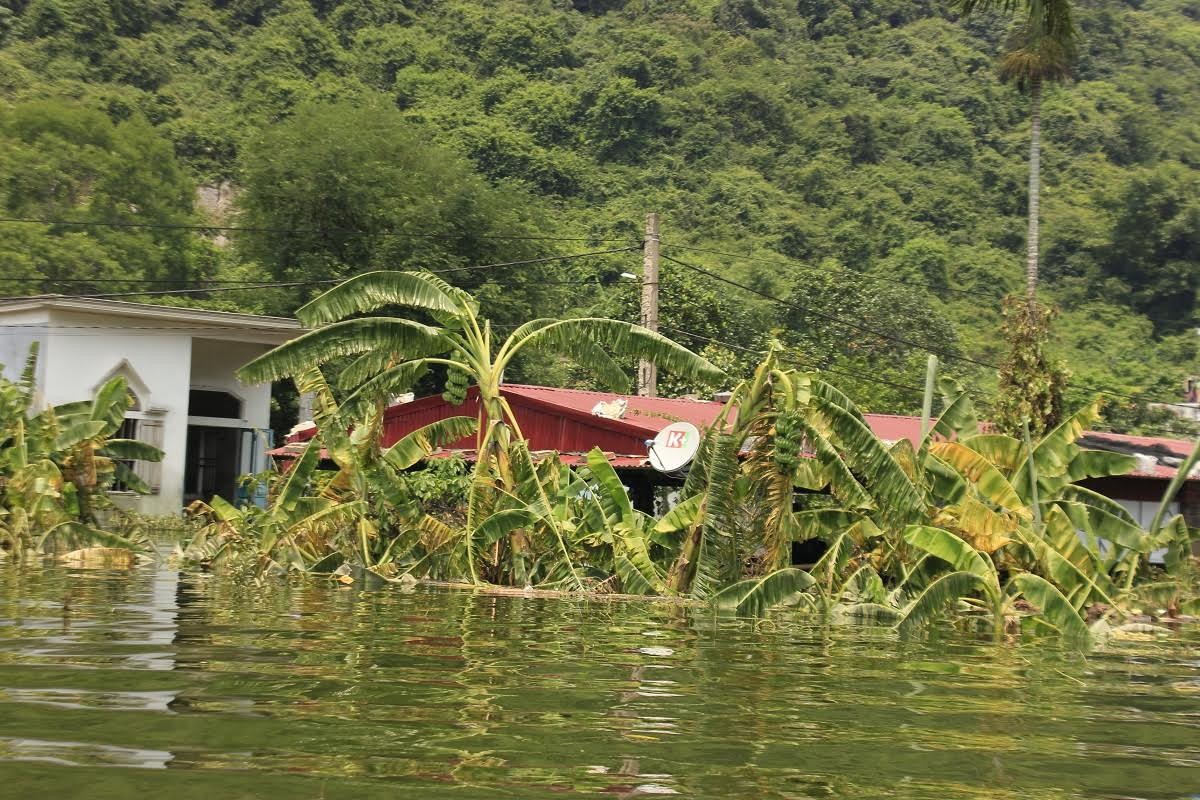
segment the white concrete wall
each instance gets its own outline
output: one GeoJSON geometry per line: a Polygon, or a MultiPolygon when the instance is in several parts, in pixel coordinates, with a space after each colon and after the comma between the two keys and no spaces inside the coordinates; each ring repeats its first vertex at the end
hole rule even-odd
{"type": "MultiPolygon", "coordinates": [[[[39,345],[39,357],[36,375],[38,387],[42,386],[45,372],[45,357],[48,314],[43,310],[22,311],[6,315],[0,328],[0,363],[3,367],[2,375],[6,378],[16,382],[20,377],[31,346],[36,341],[39,345]]],[[[35,397],[35,401],[40,407],[40,397],[35,397]]]]}
{"type": "Polygon", "coordinates": [[[187,425],[187,409],[191,359],[191,334],[184,332],[133,328],[121,320],[94,315],[54,311],[52,317],[54,328],[49,332],[44,357],[46,371],[43,385],[47,402],[53,405],[90,398],[115,369],[125,361],[143,383],[148,397],[140,397],[143,412],[163,421],[163,457],[161,465],[161,489],[158,494],[135,498],[130,504],[142,513],[175,514],[182,508],[187,425]]]}

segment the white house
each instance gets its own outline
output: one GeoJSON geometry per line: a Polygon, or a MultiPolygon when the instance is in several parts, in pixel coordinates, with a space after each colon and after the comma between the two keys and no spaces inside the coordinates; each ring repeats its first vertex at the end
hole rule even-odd
{"type": "Polygon", "coordinates": [[[138,463],[135,470],[154,490],[150,496],[125,496],[121,503],[144,513],[173,514],[189,501],[219,495],[231,500],[237,497],[239,475],[264,470],[271,441],[269,422],[270,385],[247,386],[236,379],[234,371],[257,356],[303,332],[299,323],[292,319],[64,296],[44,296],[0,301],[0,362],[10,380],[20,374],[32,343],[38,342],[37,400],[41,407],[90,398],[105,381],[118,374],[126,377],[133,401],[121,435],[152,443],[165,452],[161,464],[138,463]]]}

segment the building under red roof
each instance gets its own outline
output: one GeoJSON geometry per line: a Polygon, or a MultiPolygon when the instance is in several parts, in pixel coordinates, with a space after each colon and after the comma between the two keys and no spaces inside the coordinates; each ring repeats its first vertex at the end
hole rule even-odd
{"type": "MultiPolygon", "coordinates": [[[[587,452],[598,446],[616,467],[631,477],[630,486],[651,477],[646,442],[669,424],[685,420],[703,429],[713,424],[725,405],[712,400],[656,398],[508,383],[501,389],[531,450],[538,452],[556,451],[567,464],[583,463],[587,452]]],[[[1181,440],[1089,432],[1079,441],[1083,447],[1132,454],[1139,460],[1135,471],[1126,476],[1088,480],[1084,484],[1122,503],[1143,525],[1147,522],[1180,463],[1189,455],[1195,443],[1181,440]]],[[[462,405],[452,406],[438,394],[391,406],[385,413],[382,442],[385,447],[423,426],[452,416],[479,416],[478,387],[471,386],[462,405]]],[[[920,418],[912,416],[879,414],[864,415],[877,436],[889,443],[905,438],[918,446],[920,439],[920,418]]],[[[1200,525],[1200,476],[1192,476],[1175,503],[1193,525],[1200,525]]],[[[447,445],[439,455],[460,454],[471,460],[477,443],[474,435],[447,445]]],[[[271,453],[286,458],[295,455],[296,444],[312,437],[316,429],[308,428],[288,437],[288,443],[271,453]]]]}

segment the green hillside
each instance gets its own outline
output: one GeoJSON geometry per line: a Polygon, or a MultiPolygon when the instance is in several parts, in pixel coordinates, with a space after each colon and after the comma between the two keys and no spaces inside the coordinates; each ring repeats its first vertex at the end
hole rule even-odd
{"type": "MultiPolygon", "coordinates": [[[[125,293],[262,281],[295,286],[153,298],[285,314],[329,279],[381,267],[455,268],[624,248],[639,243],[645,211],[658,211],[663,224],[663,322],[668,333],[732,366],[753,362],[771,337],[784,341],[797,363],[824,368],[870,410],[905,412],[919,407],[926,350],[942,353],[946,369],[987,391],[1002,355],[999,300],[1022,286],[1029,121],[1026,97],[996,77],[1008,22],[999,18],[956,19],[939,4],[890,0],[585,0],[542,2],[435,0],[228,0],[8,0],[0,6],[0,203],[5,218],[58,223],[0,222],[1,292],[125,293]],[[243,227],[218,233],[187,226],[243,227]]],[[[1108,408],[1110,426],[1162,430],[1167,421],[1130,399],[1180,400],[1184,377],[1197,371],[1197,291],[1200,286],[1200,8],[1198,0],[1094,1],[1076,8],[1083,41],[1073,81],[1047,90],[1043,111],[1043,298],[1059,307],[1057,346],[1071,368],[1073,403],[1104,387],[1122,393],[1108,408]]],[[[636,249],[574,259],[444,273],[490,302],[499,325],[566,308],[636,318],[636,284],[618,276],[641,266],[636,249]]],[[[520,377],[534,380],[581,381],[568,364],[532,361],[520,377]]]]}

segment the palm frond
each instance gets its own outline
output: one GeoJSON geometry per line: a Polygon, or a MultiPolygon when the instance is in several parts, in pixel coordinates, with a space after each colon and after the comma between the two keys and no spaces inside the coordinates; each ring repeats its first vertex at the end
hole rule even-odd
{"type": "Polygon", "coordinates": [[[327,324],[353,315],[392,305],[409,307],[454,314],[459,309],[454,299],[429,279],[434,276],[427,273],[391,271],[377,271],[362,274],[349,279],[314,299],[297,311],[297,317],[308,326],[327,324]]]}
{"type": "Polygon", "coordinates": [[[398,360],[434,355],[449,350],[453,345],[439,329],[406,319],[371,317],[330,324],[294,339],[255,359],[237,371],[239,379],[248,383],[258,383],[296,375],[306,369],[338,357],[378,350],[396,354],[398,360]]]}

